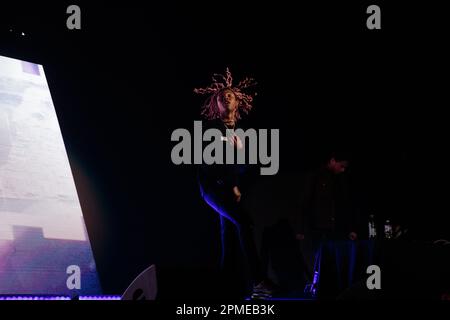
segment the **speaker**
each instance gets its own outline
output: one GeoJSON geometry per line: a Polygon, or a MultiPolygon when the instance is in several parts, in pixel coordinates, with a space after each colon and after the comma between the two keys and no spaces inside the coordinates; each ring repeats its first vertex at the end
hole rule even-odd
{"type": "Polygon", "coordinates": [[[157,293],[157,286],[156,269],[155,265],[152,265],[146,269],[133,281],[122,295],[121,300],[155,300],[157,293]]]}

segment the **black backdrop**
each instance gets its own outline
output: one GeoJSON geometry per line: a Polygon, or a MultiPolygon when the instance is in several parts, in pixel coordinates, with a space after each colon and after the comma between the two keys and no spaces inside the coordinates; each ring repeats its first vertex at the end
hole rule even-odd
{"type": "Polygon", "coordinates": [[[172,165],[170,133],[178,127],[192,128],[194,118],[199,120],[199,107],[203,100],[192,93],[194,87],[206,85],[212,72],[223,72],[228,65],[237,78],[250,74],[259,82],[254,111],[248,119],[255,127],[280,128],[281,144],[279,176],[261,178],[254,185],[273,185],[282,181],[283,188],[259,188],[256,199],[283,199],[294,196],[299,182],[294,178],[314,163],[315,155],[328,144],[338,144],[353,153],[352,175],[358,183],[358,192],[362,210],[373,208],[386,215],[396,215],[421,228],[416,230],[416,237],[437,238],[447,233],[444,212],[448,209],[447,200],[446,116],[448,57],[444,12],[438,4],[406,2],[382,3],[382,30],[368,31],[365,26],[367,3],[348,3],[344,1],[299,3],[281,2],[212,2],[148,4],[136,1],[118,4],[77,1],[82,13],[82,31],[68,31],[66,25],[68,1],[62,3],[1,5],[0,54],[44,64],[76,181],[102,284],[106,293],[121,293],[136,275],[149,264],[156,263],[168,278],[180,280],[213,268],[218,260],[218,219],[199,198],[193,167],[172,165]]]}

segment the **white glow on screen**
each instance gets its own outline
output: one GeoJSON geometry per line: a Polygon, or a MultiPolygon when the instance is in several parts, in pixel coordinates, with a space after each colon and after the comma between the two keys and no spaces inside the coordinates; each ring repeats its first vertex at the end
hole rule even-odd
{"type": "Polygon", "coordinates": [[[44,237],[86,241],[84,224],[75,186],[60,129],[42,66],[38,65],[28,64],[34,73],[27,72],[26,63],[10,58],[0,57],[0,216],[0,239],[11,239],[14,226],[42,227],[44,237]]]}
{"type": "Polygon", "coordinates": [[[95,264],[66,150],[43,67],[40,65],[0,56],[0,294],[102,294],[95,264]],[[68,265],[77,265],[82,273],[82,287],[76,291],[67,287],[67,269],[68,265]]]}

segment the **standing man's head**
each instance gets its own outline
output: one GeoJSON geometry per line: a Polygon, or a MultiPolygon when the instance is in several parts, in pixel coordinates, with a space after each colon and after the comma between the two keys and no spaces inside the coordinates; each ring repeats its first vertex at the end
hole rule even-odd
{"type": "Polygon", "coordinates": [[[335,174],[339,174],[345,172],[349,165],[349,156],[341,152],[332,152],[327,156],[326,161],[326,168],[335,174]]]}
{"type": "Polygon", "coordinates": [[[222,119],[232,117],[236,120],[241,119],[241,112],[247,113],[252,109],[253,95],[247,94],[242,91],[257,84],[252,78],[246,78],[238,83],[237,85],[233,85],[233,79],[231,73],[227,67],[225,75],[215,74],[213,76],[213,83],[205,88],[197,88],[193,90],[196,94],[209,95],[202,108],[201,114],[208,120],[217,119],[222,119]]]}

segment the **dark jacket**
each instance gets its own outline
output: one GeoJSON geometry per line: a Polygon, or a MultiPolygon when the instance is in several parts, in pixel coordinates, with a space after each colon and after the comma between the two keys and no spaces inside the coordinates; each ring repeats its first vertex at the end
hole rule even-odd
{"type": "Polygon", "coordinates": [[[297,217],[296,226],[297,232],[303,233],[307,227],[312,231],[321,231],[334,232],[343,235],[348,235],[349,232],[356,231],[357,220],[351,197],[348,181],[345,174],[335,174],[331,172],[326,168],[322,168],[314,172],[308,173],[305,177],[300,196],[300,211],[297,217]]]}
{"type": "MultiPolygon", "coordinates": [[[[240,186],[240,176],[244,169],[244,165],[234,164],[226,164],[226,149],[231,147],[229,141],[222,141],[223,159],[223,164],[203,164],[198,167],[198,179],[203,188],[207,188],[208,189],[218,187],[230,190],[235,186],[240,186]]],[[[226,127],[220,119],[205,121],[202,124],[204,132],[208,129],[213,128],[220,130],[224,139],[227,137],[226,127]]],[[[210,143],[211,142],[204,142],[204,147],[210,143]]],[[[236,125],[235,129],[239,128],[236,125]]]]}

